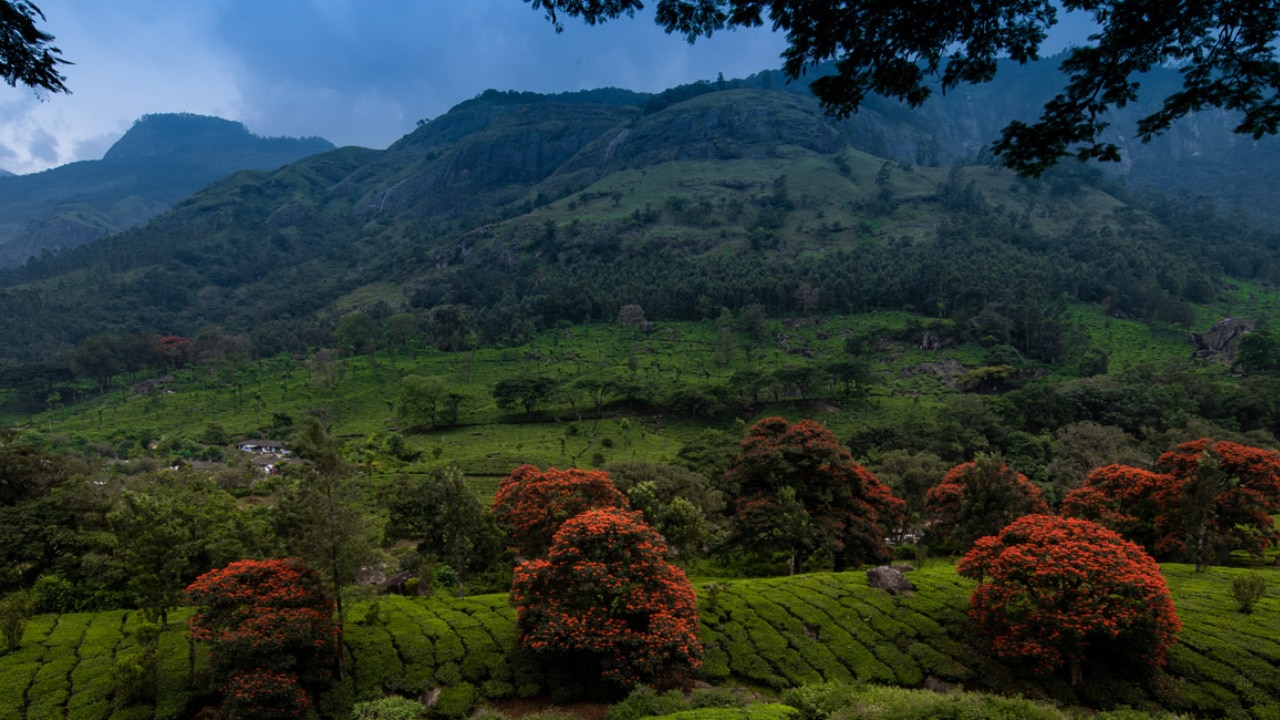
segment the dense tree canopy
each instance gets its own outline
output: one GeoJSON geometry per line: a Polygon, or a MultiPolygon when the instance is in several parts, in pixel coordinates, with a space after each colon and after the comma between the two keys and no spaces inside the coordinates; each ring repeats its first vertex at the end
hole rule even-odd
{"type": "Polygon", "coordinates": [[[486,570],[499,558],[503,544],[503,538],[492,516],[482,504],[456,467],[447,467],[420,478],[400,477],[392,486],[386,500],[389,518],[387,534],[389,540],[414,540],[418,542],[417,551],[423,558],[444,563],[453,569],[461,592],[463,580],[472,574],[486,570]]]}
{"type": "Polygon", "coordinates": [[[62,58],[60,49],[50,44],[55,38],[37,27],[37,22],[45,19],[41,9],[27,0],[0,0],[0,76],[12,87],[20,83],[34,89],[55,92],[69,92],[64,83],[65,78],[59,71],[59,66],[68,63],[62,58]]]}
{"type": "Polygon", "coordinates": [[[565,522],[556,535],[546,559],[530,560],[517,567],[510,596],[516,608],[520,644],[537,654],[550,656],[623,687],[689,671],[699,666],[702,652],[695,593],[684,573],[667,561],[664,539],[635,512],[609,508],[586,511],[565,522]]]}
{"type": "MultiPolygon", "coordinates": [[[[758,26],[767,21],[788,37],[782,69],[791,80],[824,63],[834,61],[834,72],[813,80],[811,89],[827,110],[843,117],[855,112],[868,94],[879,94],[918,106],[938,88],[945,92],[964,84],[991,81],[1002,57],[1021,63],[1037,60],[1048,33],[1064,10],[1090,17],[1097,29],[1067,52],[1060,67],[1067,76],[1066,88],[1045,104],[1042,116],[1032,124],[1015,120],[1006,127],[994,149],[1009,167],[1037,176],[1061,158],[1120,160],[1119,147],[1099,137],[1107,125],[1106,113],[1137,99],[1141,74],[1160,65],[1180,67],[1184,87],[1166,97],[1160,109],[1138,121],[1136,134],[1145,140],[1168,129],[1175,120],[1207,107],[1237,112],[1236,132],[1258,138],[1280,127],[1280,64],[1276,58],[1275,40],[1280,29],[1280,8],[1262,0],[1195,1],[1154,6],[1140,0],[1003,0],[988,3],[804,2],[797,0],[657,0],[655,22],[692,40],[729,28],[758,26]]],[[[526,0],[561,29],[561,16],[579,17],[592,24],[634,13],[645,5],[639,0],[526,0]]]]}
{"type": "Polygon", "coordinates": [[[224,693],[224,711],[230,720],[302,717],[311,705],[307,694],[327,683],[339,649],[333,618],[333,603],[326,594],[322,577],[298,559],[278,560],[242,560],[200,576],[186,590],[188,602],[200,607],[191,620],[191,634],[195,640],[209,643],[213,672],[224,693]]]}
{"type": "Polygon", "coordinates": [[[1048,513],[1049,508],[1042,498],[1041,491],[1022,474],[1011,468],[998,456],[980,456],[975,461],[957,465],[947,472],[940,483],[926,493],[924,511],[930,524],[928,533],[932,541],[949,542],[961,551],[969,549],[978,538],[994,534],[1014,520],[1028,514],[1048,513]]]}
{"type": "Polygon", "coordinates": [[[1063,499],[1063,514],[1094,520],[1145,546],[1155,557],[1188,559],[1198,563],[1223,559],[1232,549],[1258,553],[1280,542],[1280,535],[1271,516],[1280,509],[1280,453],[1223,441],[1203,439],[1184,443],[1158,458],[1156,472],[1120,465],[1110,465],[1091,472],[1084,485],[1063,499]]]}
{"type": "Polygon", "coordinates": [[[1049,515],[1028,515],[1014,522],[994,536],[982,537],[956,567],[960,574],[980,581],[970,600],[970,614],[991,640],[993,652],[998,656],[1032,663],[1039,671],[1050,672],[1068,663],[1073,684],[1080,680],[1087,649],[1096,644],[1158,664],[1182,627],[1158,565],[1139,546],[1092,522],[1049,515]]]}
{"type": "Polygon", "coordinates": [[[521,465],[502,481],[494,497],[493,512],[500,525],[508,531],[513,546],[522,557],[531,558],[543,555],[551,545],[553,537],[564,522],[587,510],[612,507],[628,508],[627,498],[614,485],[606,472],[575,469],[562,470],[553,468],[543,471],[531,465],[521,465]]]}
{"type": "Polygon", "coordinates": [[[753,426],[725,476],[725,487],[732,499],[732,539],[746,549],[762,552],[787,552],[793,573],[805,556],[820,551],[831,553],[838,567],[888,559],[885,538],[900,526],[905,504],[867,470],[856,463],[828,429],[810,419],[791,423],[780,417],[766,418],[753,426]]]}

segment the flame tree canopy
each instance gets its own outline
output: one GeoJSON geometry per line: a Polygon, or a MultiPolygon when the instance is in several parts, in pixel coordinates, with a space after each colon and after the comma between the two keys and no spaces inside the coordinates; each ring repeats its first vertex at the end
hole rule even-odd
{"type": "Polygon", "coordinates": [[[1139,547],[1116,533],[1090,521],[1038,514],[1021,517],[996,535],[980,538],[956,568],[960,574],[980,582],[970,598],[970,615],[990,639],[992,652],[999,657],[1028,662],[1044,674],[1068,664],[1073,685],[1080,680],[1087,651],[1093,646],[1124,657],[1134,656],[1149,664],[1159,664],[1181,628],[1167,585],[1156,562],[1139,547]]]}
{"type": "Polygon", "coordinates": [[[792,573],[804,558],[816,552],[831,553],[838,569],[851,565],[888,560],[890,556],[885,540],[901,524],[905,504],[866,469],[858,465],[827,428],[809,419],[791,423],[781,417],[763,419],[752,427],[725,476],[724,485],[732,504],[732,539],[746,549],[761,553],[786,552],[792,573]]]}
{"type": "Polygon", "coordinates": [[[669,563],[664,539],[644,521],[640,513],[617,508],[604,508],[585,511],[566,521],[556,534],[546,558],[524,562],[516,568],[510,598],[516,607],[519,642],[525,649],[560,664],[575,677],[600,677],[622,689],[643,682],[686,673],[700,665],[699,621],[694,590],[682,570],[669,563]]]}
{"type": "Polygon", "coordinates": [[[1280,541],[1272,516],[1280,510],[1280,453],[1230,442],[1201,439],[1184,443],[1159,457],[1155,472],[1122,465],[1110,465],[1091,472],[1083,486],[1069,493],[1063,500],[1063,515],[1092,519],[1139,543],[1158,558],[1189,559],[1200,565],[1212,559],[1222,560],[1233,549],[1258,554],[1280,541]]]}
{"type": "Polygon", "coordinates": [[[949,542],[961,551],[967,551],[978,538],[994,534],[1014,520],[1025,515],[1049,513],[1049,509],[1038,488],[1029,481],[1026,476],[1013,470],[998,457],[980,456],[975,461],[957,465],[946,473],[940,483],[928,491],[925,498],[924,512],[928,520],[931,542],[949,542]]]}

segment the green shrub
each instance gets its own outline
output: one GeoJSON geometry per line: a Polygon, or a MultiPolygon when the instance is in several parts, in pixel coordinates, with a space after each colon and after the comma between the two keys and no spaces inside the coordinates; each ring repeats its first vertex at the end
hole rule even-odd
{"type": "Polygon", "coordinates": [[[525,716],[521,720],[578,720],[577,716],[566,711],[552,708],[525,716]]]}
{"type": "Polygon", "coordinates": [[[1260,573],[1251,573],[1233,579],[1231,587],[1233,596],[1241,613],[1250,614],[1255,604],[1266,594],[1266,579],[1260,573]]]}
{"type": "Polygon", "coordinates": [[[495,679],[491,679],[482,684],[482,693],[485,698],[494,700],[508,697],[515,693],[515,687],[509,682],[495,679]]]}
{"type": "Polygon", "coordinates": [[[666,716],[662,716],[663,720],[794,720],[797,714],[795,709],[785,705],[777,704],[755,704],[740,708],[709,708],[685,710],[666,716]]]}
{"type": "Polygon", "coordinates": [[[688,697],[687,703],[691,709],[714,708],[740,708],[748,705],[744,694],[733,689],[723,687],[695,688],[688,697]]]}
{"type": "Polygon", "coordinates": [[[23,635],[34,609],[34,602],[30,595],[24,592],[18,592],[6,596],[0,600],[0,634],[3,634],[6,648],[10,651],[15,651],[20,647],[23,635]]]}
{"type": "Polygon", "coordinates": [[[786,691],[781,698],[784,704],[797,710],[799,714],[796,720],[826,720],[843,708],[850,706],[864,690],[864,686],[853,684],[828,684],[824,683],[797,688],[786,691]]]}
{"type": "Polygon", "coordinates": [[[160,635],[160,625],[144,621],[132,627],[129,633],[134,643],[131,648],[117,650],[114,662],[110,667],[112,695],[116,709],[152,704],[156,701],[159,660],[157,653],[160,635]]]}
{"type": "Polygon", "coordinates": [[[66,720],[105,720],[111,712],[111,705],[104,698],[91,703],[80,705],[72,705],[68,706],[67,711],[66,720]]]}
{"type": "Polygon", "coordinates": [[[66,613],[76,611],[80,598],[74,585],[69,581],[59,576],[53,575],[43,575],[37,579],[32,588],[34,606],[33,611],[40,614],[51,613],[66,613]]]}
{"type": "Polygon", "coordinates": [[[478,690],[473,684],[462,682],[457,684],[446,687],[441,690],[436,702],[429,710],[430,717],[448,720],[467,717],[477,702],[478,696],[478,690]]]}
{"type": "Polygon", "coordinates": [[[644,717],[671,714],[687,708],[682,692],[675,690],[660,694],[651,687],[642,685],[633,690],[625,699],[611,706],[604,720],[638,720],[644,717]]]}
{"type": "Polygon", "coordinates": [[[436,683],[442,687],[447,687],[461,683],[463,679],[461,671],[458,665],[452,662],[447,662],[442,664],[436,669],[435,674],[436,683]]]}
{"type": "Polygon", "coordinates": [[[1052,706],[1018,698],[1009,698],[979,693],[957,692],[943,695],[930,691],[890,687],[829,684],[796,689],[783,694],[783,702],[799,711],[798,720],[906,720],[1067,720],[1068,715],[1052,706]]]}
{"type": "Polygon", "coordinates": [[[38,668],[38,663],[26,663],[21,665],[5,664],[0,672],[0,720],[22,720],[23,714],[24,695],[38,668]]]}
{"type": "Polygon", "coordinates": [[[426,716],[426,709],[420,702],[399,696],[392,695],[372,701],[355,704],[352,709],[352,720],[420,720],[426,716]]]}
{"type": "Polygon", "coordinates": [[[117,708],[152,703],[156,700],[158,660],[154,647],[117,655],[112,673],[112,695],[117,708]]]}

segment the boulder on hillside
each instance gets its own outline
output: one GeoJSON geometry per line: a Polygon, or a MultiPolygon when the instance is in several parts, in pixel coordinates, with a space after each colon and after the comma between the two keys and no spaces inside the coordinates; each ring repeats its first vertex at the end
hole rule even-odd
{"type": "Polygon", "coordinates": [[[1254,330],[1253,322],[1235,317],[1221,320],[1204,333],[1191,333],[1191,339],[1195,349],[1192,355],[1196,358],[1232,365],[1239,350],[1241,337],[1254,330]]]}
{"type": "Polygon", "coordinates": [[[869,587],[883,590],[892,595],[908,592],[913,592],[917,589],[904,575],[900,570],[890,566],[881,566],[870,569],[866,572],[869,587]]]}

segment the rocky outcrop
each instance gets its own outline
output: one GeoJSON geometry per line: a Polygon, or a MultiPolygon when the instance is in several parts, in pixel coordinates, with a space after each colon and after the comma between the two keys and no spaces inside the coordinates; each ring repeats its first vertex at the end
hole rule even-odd
{"type": "Polygon", "coordinates": [[[1232,365],[1238,353],[1242,336],[1254,330],[1254,325],[1250,321],[1239,318],[1226,318],[1213,325],[1210,329],[1203,333],[1191,333],[1191,340],[1195,348],[1192,354],[1195,358],[1232,365]]]}

